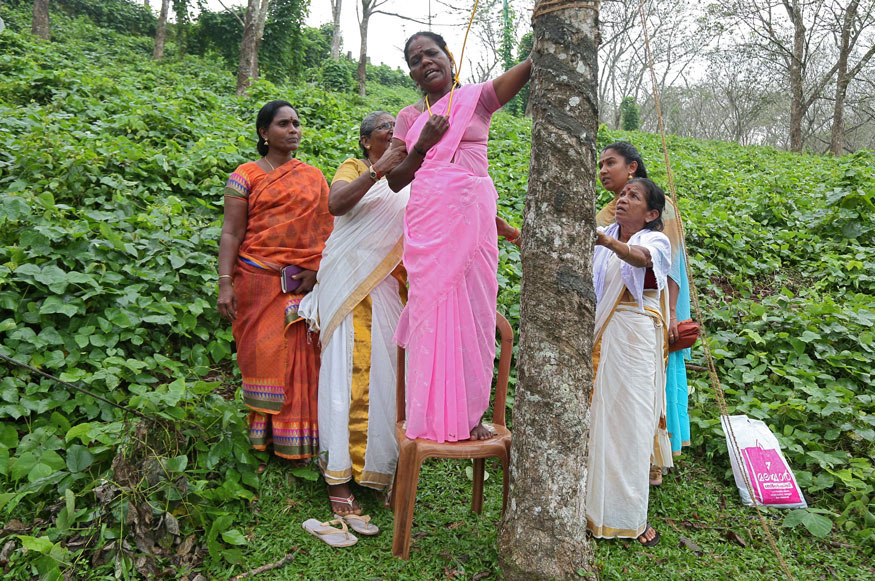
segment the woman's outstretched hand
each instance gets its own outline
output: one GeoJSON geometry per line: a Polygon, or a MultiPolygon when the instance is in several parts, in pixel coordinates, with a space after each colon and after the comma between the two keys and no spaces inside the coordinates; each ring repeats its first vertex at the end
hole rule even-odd
{"type": "Polygon", "coordinates": [[[437,143],[438,143],[449,128],[449,117],[440,115],[432,115],[425,124],[415,147],[423,152],[426,152],[437,143]]]}
{"type": "Polygon", "coordinates": [[[233,322],[236,318],[237,310],[237,300],[235,291],[232,283],[230,279],[220,279],[219,290],[219,297],[217,303],[217,308],[219,315],[233,322]]]}

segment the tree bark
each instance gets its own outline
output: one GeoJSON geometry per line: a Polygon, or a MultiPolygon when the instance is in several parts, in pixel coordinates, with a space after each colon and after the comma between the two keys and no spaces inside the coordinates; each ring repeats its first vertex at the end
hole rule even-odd
{"type": "Polygon", "coordinates": [[[790,150],[796,152],[801,152],[803,147],[802,128],[802,122],[805,112],[803,86],[803,70],[806,28],[803,21],[801,9],[797,0],[784,0],[783,3],[794,28],[792,53],[790,58],[789,75],[791,99],[789,136],[790,140],[790,150]]]}
{"type": "Polygon", "coordinates": [[[49,41],[51,37],[49,15],[49,0],[34,0],[33,7],[32,30],[32,34],[49,41]]]}
{"type": "Polygon", "coordinates": [[[333,26],[332,39],[330,51],[331,60],[338,61],[340,56],[341,37],[340,22],[342,0],[331,0],[331,4],[333,20],[333,26]]]}
{"type": "Polygon", "coordinates": [[[259,69],[258,58],[266,24],[269,8],[269,0],[261,0],[256,19],[256,34],[255,49],[253,54],[252,71],[252,82],[258,80],[259,76],[259,69]]]}
{"type": "Polygon", "coordinates": [[[357,72],[358,89],[360,96],[366,96],[366,73],[367,51],[367,39],[369,19],[374,8],[375,0],[361,0],[362,10],[361,19],[359,23],[360,31],[360,51],[357,72]]]}
{"type": "Polygon", "coordinates": [[[251,82],[253,67],[255,63],[256,43],[256,32],[257,16],[259,5],[259,0],[248,0],[245,16],[237,74],[236,92],[237,96],[243,95],[251,82]]]}
{"type": "Polygon", "coordinates": [[[598,119],[597,13],[592,10],[572,8],[539,14],[535,6],[534,41],[531,99],[533,122],[529,187],[524,216],[522,256],[521,321],[517,383],[514,407],[510,498],[499,534],[499,564],[507,580],[579,579],[578,571],[593,572],[592,551],[586,536],[585,495],[589,424],[589,403],[593,376],[591,357],[595,306],[591,264],[595,223],[596,138],[598,119]]]}
{"type": "Polygon", "coordinates": [[[154,48],[152,58],[154,60],[161,60],[163,56],[166,37],[166,23],[170,0],[162,0],[161,6],[154,39],[154,48]]]}

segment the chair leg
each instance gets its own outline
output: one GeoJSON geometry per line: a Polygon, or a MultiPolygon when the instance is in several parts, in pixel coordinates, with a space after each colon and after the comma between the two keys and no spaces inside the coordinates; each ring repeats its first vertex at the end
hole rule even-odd
{"type": "Polygon", "coordinates": [[[416,447],[414,442],[401,442],[398,466],[396,470],[395,486],[393,491],[394,515],[393,540],[392,548],[394,556],[407,560],[409,556],[409,548],[411,537],[413,517],[420,465],[416,453],[416,447]]]}
{"type": "Polygon", "coordinates": [[[476,457],[473,461],[473,476],[472,497],[471,510],[478,514],[482,514],[484,480],[485,478],[485,459],[476,457]]]}

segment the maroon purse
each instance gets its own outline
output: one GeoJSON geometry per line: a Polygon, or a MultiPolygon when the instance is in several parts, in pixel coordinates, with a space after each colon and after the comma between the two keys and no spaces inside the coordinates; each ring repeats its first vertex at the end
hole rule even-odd
{"type": "Polygon", "coordinates": [[[669,344],[669,353],[692,347],[699,335],[700,327],[698,323],[690,319],[678,323],[678,336],[674,343],[669,344]]]}

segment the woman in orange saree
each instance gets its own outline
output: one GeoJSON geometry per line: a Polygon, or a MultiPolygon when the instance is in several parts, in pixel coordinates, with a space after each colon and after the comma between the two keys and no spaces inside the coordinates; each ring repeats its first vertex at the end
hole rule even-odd
{"type": "Polygon", "coordinates": [[[313,287],[325,242],[332,230],[333,218],[327,210],[328,185],[321,171],[290,157],[300,144],[301,130],[297,112],[286,101],[271,101],[260,110],[256,123],[260,159],[240,166],[232,173],[226,185],[224,219],[219,252],[219,314],[231,321],[237,348],[245,403],[250,409],[250,438],[254,448],[264,450],[272,442],[275,455],[291,459],[303,459],[318,454],[317,394],[320,359],[318,341],[309,338],[307,327],[297,315],[298,303],[313,287]],[[289,266],[297,267],[297,287],[286,294],[281,285],[281,270],[289,266]]]}

